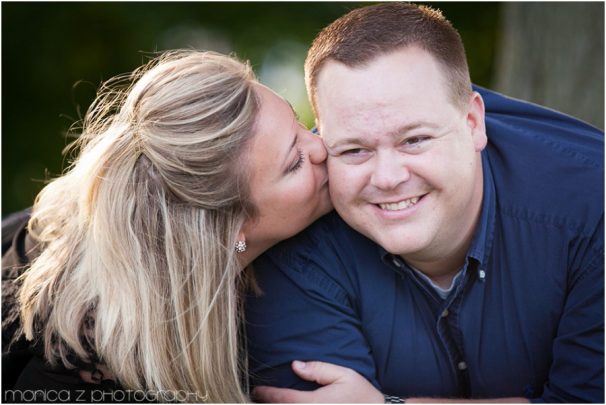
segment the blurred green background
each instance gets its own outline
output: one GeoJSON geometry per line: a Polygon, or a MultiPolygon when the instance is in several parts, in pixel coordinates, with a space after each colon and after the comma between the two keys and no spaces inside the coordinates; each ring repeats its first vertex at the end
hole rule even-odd
{"type": "MultiPolygon", "coordinates": [[[[46,179],[60,174],[67,163],[60,152],[71,141],[66,135],[69,127],[83,116],[99,84],[113,76],[133,70],[148,59],[150,52],[183,47],[237,53],[241,58],[250,59],[261,81],[289,99],[307,124],[313,123],[304,88],[302,67],[308,45],[320,29],[349,10],[369,3],[337,2],[315,3],[190,3],[40,3],[2,2],[2,215],[29,206],[46,179]]],[[[512,66],[513,56],[499,54],[500,49],[506,46],[508,22],[503,17],[514,18],[503,3],[449,3],[429,3],[442,10],[460,32],[466,45],[472,78],[475,83],[493,88],[500,83],[498,64],[512,66]]],[[[590,8],[589,14],[600,13],[602,36],[597,48],[601,53],[601,69],[603,73],[603,3],[590,8]]],[[[603,76],[600,97],[603,105],[603,76]]]]}

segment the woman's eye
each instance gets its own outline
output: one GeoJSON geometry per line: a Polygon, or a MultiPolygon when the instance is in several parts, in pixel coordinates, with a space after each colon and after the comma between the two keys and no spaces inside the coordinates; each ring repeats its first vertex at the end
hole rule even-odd
{"type": "Polygon", "coordinates": [[[301,168],[304,162],[304,156],[303,152],[299,149],[297,158],[295,161],[288,170],[289,173],[293,173],[297,171],[297,170],[301,168]]]}

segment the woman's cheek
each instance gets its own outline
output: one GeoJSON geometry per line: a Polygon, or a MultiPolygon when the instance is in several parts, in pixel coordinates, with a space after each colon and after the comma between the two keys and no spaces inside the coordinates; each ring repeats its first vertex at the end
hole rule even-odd
{"type": "Polygon", "coordinates": [[[291,196],[293,209],[295,209],[299,212],[307,211],[311,207],[314,200],[314,196],[315,192],[313,187],[313,183],[306,181],[302,181],[297,184],[296,189],[293,189],[291,196]]]}

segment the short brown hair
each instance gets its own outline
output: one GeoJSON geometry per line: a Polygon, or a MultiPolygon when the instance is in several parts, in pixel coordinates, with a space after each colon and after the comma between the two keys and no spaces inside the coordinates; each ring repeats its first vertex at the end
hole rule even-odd
{"type": "Polygon", "coordinates": [[[323,29],[314,40],[309,50],[305,63],[305,80],[311,103],[317,115],[316,95],[318,74],[326,61],[333,60],[350,67],[363,66],[379,56],[410,46],[417,46],[433,55],[442,67],[451,88],[452,102],[459,107],[467,101],[471,91],[471,82],[464,48],[460,35],[439,10],[407,3],[394,2],[374,5],[356,9],[339,18],[323,29]]]}

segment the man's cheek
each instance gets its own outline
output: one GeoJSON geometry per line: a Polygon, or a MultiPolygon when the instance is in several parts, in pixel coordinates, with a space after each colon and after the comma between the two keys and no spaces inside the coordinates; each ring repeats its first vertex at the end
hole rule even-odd
{"type": "Polygon", "coordinates": [[[330,177],[331,172],[335,172],[335,169],[338,168],[338,162],[337,158],[329,154],[328,154],[326,162],[327,171],[328,171],[330,177]]]}
{"type": "Polygon", "coordinates": [[[349,178],[353,178],[352,174],[357,168],[353,165],[344,164],[343,160],[338,157],[334,157],[329,155],[327,159],[327,169],[329,180],[346,180],[349,178]]]}

